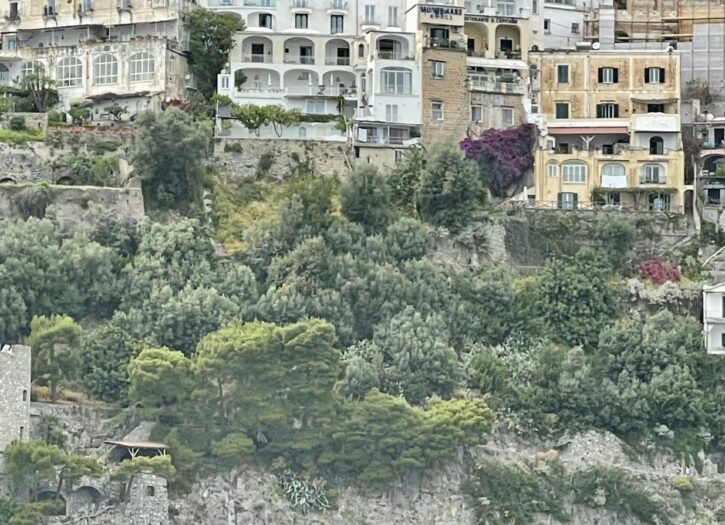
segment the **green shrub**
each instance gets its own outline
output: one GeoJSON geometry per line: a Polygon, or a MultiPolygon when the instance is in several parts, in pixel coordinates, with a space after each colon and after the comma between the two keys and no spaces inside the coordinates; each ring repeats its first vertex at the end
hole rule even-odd
{"type": "Polygon", "coordinates": [[[224,152],[242,153],[244,151],[243,150],[241,142],[225,142],[224,147],[224,152]]]}
{"type": "Polygon", "coordinates": [[[48,115],[48,119],[49,123],[58,124],[66,124],[66,113],[61,111],[49,111],[47,115],[48,115]]]}
{"type": "Polygon", "coordinates": [[[682,493],[688,493],[694,491],[694,486],[693,481],[691,477],[686,475],[678,475],[673,478],[672,483],[673,488],[677,490],[682,493]]]}
{"type": "Polygon", "coordinates": [[[22,131],[26,130],[26,122],[24,117],[20,116],[14,116],[9,119],[9,129],[16,131],[22,131]]]}

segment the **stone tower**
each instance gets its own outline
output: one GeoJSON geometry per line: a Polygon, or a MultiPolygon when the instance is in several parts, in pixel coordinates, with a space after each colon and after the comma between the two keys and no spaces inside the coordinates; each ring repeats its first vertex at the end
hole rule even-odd
{"type": "Polygon", "coordinates": [[[18,439],[25,440],[29,438],[30,430],[30,399],[31,377],[31,347],[20,345],[0,345],[0,455],[11,442],[18,439]]]}

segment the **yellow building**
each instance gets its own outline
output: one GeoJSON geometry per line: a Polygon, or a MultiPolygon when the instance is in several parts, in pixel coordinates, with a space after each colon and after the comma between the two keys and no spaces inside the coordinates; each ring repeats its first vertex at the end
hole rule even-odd
{"type": "Polygon", "coordinates": [[[680,114],[680,67],[678,53],[665,51],[613,51],[588,50],[565,52],[531,52],[532,70],[539,72],[532,85],[540,112],[538,116],[542,135],[535,166],[535,198],[537,206],[567,208],[601,207],[647,211],[682,211],[685,203],[685,190],[684,179],[684,156],[682,147],[680,114]]]}

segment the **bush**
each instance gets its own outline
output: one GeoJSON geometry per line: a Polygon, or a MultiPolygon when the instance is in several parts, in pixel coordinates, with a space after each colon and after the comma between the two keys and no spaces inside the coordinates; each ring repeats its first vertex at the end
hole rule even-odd
{"type": "Polygon", "coordinates": [[[66,113],[59,111],[51,111],[47,113],[49,123],[58,124],[66,124],[66,113]]]}
{"type": "Polygon", "coordinates": [[[673,488],[677,490],[682,493],[688,493],[694,491],[694,486],[693,481],[691,477],[686,475],[678,475],[673,478],[672,483],[673,488]]]}
{"type": "Polygon", "coordinates": [[[14,116],[9,119],[9,128],[14,131],[22,131],[26,130],[26,122],[24,117],[20,116],[14,116]]]}
{"type": "Polygon", "coordinates": [[[639,274],[648,279],[655,284],[660,285],[664,284],[666,281],[679,282],[681,278],[680,270],[669,262],[663,259],[649,259],[640,263],[638,269],[639,274]]]}

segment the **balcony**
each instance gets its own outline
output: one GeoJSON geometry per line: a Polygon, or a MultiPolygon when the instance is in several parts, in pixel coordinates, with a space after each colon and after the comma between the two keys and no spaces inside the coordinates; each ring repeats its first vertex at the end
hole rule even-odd
{"type": "Polygon", "coordinates": [[[4,19],[8,22],[18,22],[20,21],[20,17],[18,12],[16,8],[15,10],[5,11],[3,17],[4,15],[4,19]]]}
{"type": "Polygon", "coordinates": [[[118,0],[117,5],[117,10],[120,11],[130,11],[133,7],[133,6],[130,0],[118,0]]]}
{"type": "Polygon", "coordinates": [[[381,50],[377,52],[377,59],[390,60],[414,60],[414,58],[407,56],[400,52],[381,50]]]}
{"type": "Polygon", "coordinates": [[[351,62],[350,57],[326,57],[325,62],[326,65],[330,65],[349,66],[351,62]]]}
{"type": "Polygon", "coordinates": [[[357,96],[357,88],[353,87],[327,86],[301,86],[288,86],[285,91],[287,96],[306,97],[316,96],[323,97],[342,97],[355,99],[357,96]]]}
{"type": "Polygon", "coordinates": [[[631,129],[636,132],[680,133],[680,119],[678,114],[651,113],[647,114],[633,115],[631,129]]]}
{"type": "Polygon", "coordinates": [[[439,48],[453,49],[466,50],[467,44],[466,40],[462,38],[444,38],[426,37],[426,47],[439,48]]]}
{"type": "Polygon", "coordinates": [[[501,76],[490,76],[482,74],[469,74],[468,77],[470,89],[476,91],[483,91],[518,94],[523,94],[527,91],[525,84],[515,77],[501,76]]]}
{"type": "Polygon", "coordinates": [[[271,54],[243,54],[242,58],[242,62],[263,63],[272,63],[272,58],[271,54]]]}
{"type": "Polygon", "coordinates": [[[305,9],[309,8],[308,0],[290,0],[290,8],[295,9],[305,9]]]}
{"type": "MultiPolygon", "coordinates": [[[[246,7],[276,7],[276,0],[243,0],[243,5],[246,7]]],[[[241,0],[233,0],[238,2],[241,0]]]]}
{"type": "Polygon", "coordinates": [[[289,54],[285,54],[284,59],[284,63],[291,64],[314,65],[315,61],[314,56],[305,55],[289,54]]]}
{"type": "Polygon", "coordinates": [[[347,10],[348,8],[348,1],[346,0],[330,0],[330,5],[329,9],[332,10],[347,10]]]}

